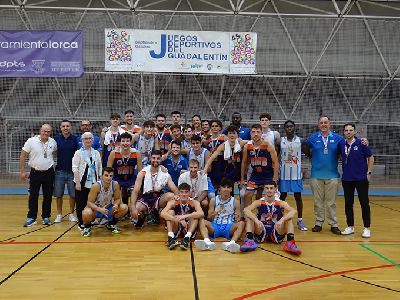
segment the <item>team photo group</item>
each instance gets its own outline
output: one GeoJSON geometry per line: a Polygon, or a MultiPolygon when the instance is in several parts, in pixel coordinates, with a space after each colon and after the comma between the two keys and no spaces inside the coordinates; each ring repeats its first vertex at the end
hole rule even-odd
{"type": "Polygon", "coordinates": [[[132,232],[147,226],[163,224],[167,233],[167,248],[172,249],[178,247],[187,250],[192,239],[196,248],[200,250],[216,250],[214,239],[221,237],[227,239],[220,248],[232,253],[254,251],[260,243],[268,242],[282,244],[283,250],[300,256],[301,251],[295,242],[295,227],[302,231],[308,230],[303,217],[303,203],[302,198],[303,184],[302,153],[310,159],[310,184],[314,201],[314,216],[307,216],[307,223],[313,222],[312,232],[321,232],[326,218],[332,234],[346,235],[355,233],[353,208],[355,191],[357,191],[362,213],[363,226],[362,237],[367,238],[371,237],[368,190],[373,170],[374,157],[366,139],[358,138],[355,124],[350,123],[344,124],[339,134],[332,131],[329,116],[321,115],[316,121],[317,131],[309,137],[299,137],[296,133],[296,123],[291,120],[284,121],[282,133],[271,129],[271,114],[261,113],[258,122],[248,127],[243,126],[240,112],[233,112],[230,123],[226,128],[220,120],[205,120],[199,115],[193,115],[188,123],[181,119],[182,113],[174,110],[168,117],[172,124],[167,126],[167,116],[159,113],[154,120],[147,120],[140,126],[135,125],[135,112],[127,109],[122,117],[117,112],[110,115],[110,124],[97,134],[92,131],[92,123],[89,119],[81,120],[79,132],[73,129],[70,121],[62,120],[59,125],[59,134],[52,137],[52,126],[46,123],[41,126],[39,134],[28,139],[22,148],[20,156],[20,177],[29,182],[28,214],[24,226],[30,227],[38,223],[38,199],[41,188],[43,195],[41,221],[46,225],[63,222],[63,203],[64,189],[68,191],[69,205],[68,221],[77,223],[83,237],[91,237],[93,227],[104,227],[114,234],[122,232],[117,225],[118,221],[132,222],[132,232]],[[345,203],[346,229],[340,231],[337,217],[336,198],[339,185],[343,187],[345,203]],[[57,213],[55,218],[51,220],[52,202],[53,195],[56,199],[57,213]],[[290,193],[294,195],[296,208],[292,207],[285,200],[290,193]],[[341,161],[342,173],[337,169],[341,161]]]}

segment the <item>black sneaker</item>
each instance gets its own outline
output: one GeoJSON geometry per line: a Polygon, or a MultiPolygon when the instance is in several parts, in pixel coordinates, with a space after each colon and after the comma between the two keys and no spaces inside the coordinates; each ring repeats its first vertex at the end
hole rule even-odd
{"type": "Polygon", "coordinates": [[[186,250],[190,247],[189,246],[190,238],[189,237],[185,237],[183,238],[182,239],[180,245],[181,249],[186,250]]]}
{"type": "Polygon", "coordinates": [[[160,220],[159,216],[157,212],[153,211],[150,216],[150,218],[147,223],[149,225],[156,225],[160,224],[160,220]]]}
{"type": "Polygon", "coordinates": [[[137,222],[135,224],[135,228],[142,228],[144,224],[145,220],[145,217],[143,216],[139,216],[137,222]]]}
{"type": "Polygon", "coordinates": [[[170,237],[169,235],[168,240],[168,245],[167,245],[170,250],[174,249],[177,245],[178,247],[178,243],[176,239],[177,238],[170,237]]]}

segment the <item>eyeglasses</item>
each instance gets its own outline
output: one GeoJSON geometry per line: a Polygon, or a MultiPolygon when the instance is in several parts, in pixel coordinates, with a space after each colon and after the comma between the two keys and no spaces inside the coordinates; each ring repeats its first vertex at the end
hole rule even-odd
{"type": "Polygon", "coordinates": [[[92,140],[94,138],[91,137],[87,137],[89,138],[82,138],[82,140],[92,140]]]}

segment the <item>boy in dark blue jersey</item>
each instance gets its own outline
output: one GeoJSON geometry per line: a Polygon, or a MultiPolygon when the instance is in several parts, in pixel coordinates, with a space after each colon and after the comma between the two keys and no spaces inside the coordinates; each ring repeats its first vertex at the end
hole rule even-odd
{"type": "Polygon", "coordinates": [[[174,249],[178,244],[177,239],[179,236],[183,236],[181,243],[181,248],[187,251],[191,237],[195,234],[199,219],[203,217],[204,215],[199,202],[190,198],[191,192],[191,188],[189,184],[185,183],[181,183],[178,188],[179,190],[179,194],[169,201],[161,213],[161,217],[166,221],[168,233],[168,241],[167,245],[170,249],[174,249]]]}
{"type": "Polygon", "coordinates": [[[247,233],[247,237],[244,244],[241,246],[240,251],[245,252],[254,250],[259,246],[255,243],[270,242],[279,244],[283,242],[286,234],[288,240],[283,244],[283,248],[285,251],[299,255],[301,254],[301,250],[296,246],[294,238],[294,227],[292,219],[296,216],[297,211],[284,201],[280,201],[279,198],[275,198],[276,188],[276,183],[273,181],[267,181],[264,186],[265,197],[255,201],[244,209],[247,220],[246,229],[247,233]],[[258,210],[257,216],[252,212],[258,210]]]}

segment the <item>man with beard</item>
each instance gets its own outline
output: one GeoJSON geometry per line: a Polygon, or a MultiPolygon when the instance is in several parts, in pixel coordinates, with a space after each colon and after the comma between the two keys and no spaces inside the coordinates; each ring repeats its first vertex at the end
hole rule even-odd
{"type": "Polygon", "coordinates": [[[158,211],[167,205],[165,204],[174,197],[174,193],[178,195],[179,191],[173,182],[170,175],[162,170],[160,165],[161,161],[161,150],[153,150],[151,154],[151,165],[144,168],[139,172],[135,182],[135,185],[131,197],[131,218],[133,224],[138,228],[142,227],[147,216],[150,215],[151,217],[148,224],[155,224],[159,223],[158,211]],[[163,193],[163,190],[167,185],[172,192],[163,193]],[[143,186],[143,193],[138,200],[138,196],[143,186]]]}
{"type": "Polygon", "coordinates": [[[166,121],[166,116],[163,114],[158,114],[156,117],[156,131],[157,137],[159,144],[159,148],[162,154],[163,155],[167,153],[168,151],[168,147],[170,143],[172,140],[170,129],[166,128],[165,129],[166,121]]]}
{"type": "Polygon", "coordinates": [[[175,185],[178,186],[178,182],[180,174],[184,171],[188,171],[188,163],[186,159],[181,155],[181,144],[179,140],[173,140],[170,145],[171,147],[170,153],[167,158],[167,159],[162,162],[162,165],[167,168],[168,172],[170,175],[175,185]]]}
{"type": "Polygon", "coordinates": [[[106,166],[108,161],[108,157],[112,150],[117,149],[119,148],[120,140],[120,135],[125,132],[120,126],[120,119],[121,119],[120,115],[116,113],[112,113],[110,117],[110,121],[111,125],[109,128],[104,128],[101,135],[103,143],[103,166],[106,166]]]}
{"type": "Polygon", "coordinates": [[[134,122],[134,112],[131,110],[126,110],[124,114],[125,124],[120,126],[122,129],[132,134],[139,133],[141,132],[141,130],[140,126],[135,125],[134,122]]]}
{"type": "MultiPolygon", "coordinates": [[[[239,112],[235,112],[232,114],[231,125],[238,127],[238,137],[242,139],[243,140],[251,140],[250,129],[246,127],[242,127],[241,124],[242,118],[240,113],[239,112]]],[[[223,134],[225,134],[226,136],[227,132],[226,130],[227,129],[223,130],[223,134]]]]}

